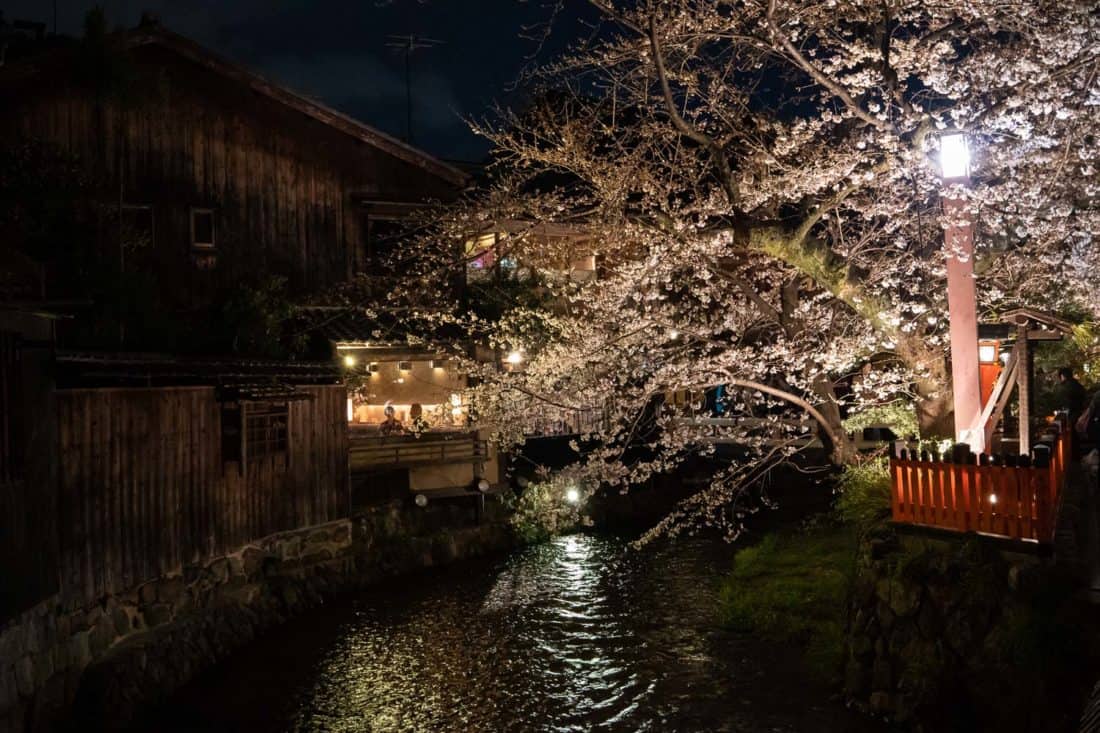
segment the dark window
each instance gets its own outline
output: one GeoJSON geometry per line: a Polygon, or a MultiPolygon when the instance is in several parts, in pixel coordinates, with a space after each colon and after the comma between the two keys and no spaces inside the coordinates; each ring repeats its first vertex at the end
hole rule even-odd
{"type": "Polygon", "coordinates": [[[392,258],[398,250],[404,229],[404,224],[400,219],[389,217],[381,217],[377,214],[365,213],[362,218],[361,241],[362,256],[360,268],[369,274],[389,270],[393,266],[392,258]]]}
{"type": "Polygon", "coordinates": [[[16,334],[0,333],[0,483],[21,479],[24,472],[24,453],[22,441],[24,436],[23,415],[20,397],[20,379],[21,363],[16,334]]]}
{"type": "Polygon", "coordinates": [[[215,245],[215,212],[210,209],[191,209],[191,243],[194,248],[207,249],[214,249],[215,245]]]}
{"type": "Polygon", "coordinates": [[[288,447],[288,407],[286,403],[251,402],[244,405],[245,437],[244,452],[249,461],[280,455],[286,455],[288,447]]]}

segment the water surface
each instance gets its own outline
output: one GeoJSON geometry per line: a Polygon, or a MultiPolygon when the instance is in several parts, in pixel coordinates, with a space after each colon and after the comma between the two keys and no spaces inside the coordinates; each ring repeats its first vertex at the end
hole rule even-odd
{"type": "Polygon", "coordinates": [[[243,649],[186,687],[150,722],[149,731],[246,731],[288,733],[487,731],[869,731],[878,729],[847,710],[809,677],[795,650],[722,630],[716,619],[717,583],[733,551],[718,542],[689,540],[641,551],[630,551],[622,540],[575,534],[495,560],[468,562],[382,585],[347,601],[309,613],[243,649]]]}

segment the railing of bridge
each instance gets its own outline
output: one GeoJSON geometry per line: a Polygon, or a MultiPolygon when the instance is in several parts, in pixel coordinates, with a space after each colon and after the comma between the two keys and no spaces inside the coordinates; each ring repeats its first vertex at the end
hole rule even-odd
{"type": "Polygon", "coordinates": [[[1043,544],[1052,543],[1069,459],[1070,427],[1064,420],[1052,426],[1057,432],[1040,441],[1031,455],[995,455],[967,453],[941,456],[922,451],[902,450],[890,462],[893,521],[902,524],[924,526],[959,532],[976,532],[1043,544]]]}

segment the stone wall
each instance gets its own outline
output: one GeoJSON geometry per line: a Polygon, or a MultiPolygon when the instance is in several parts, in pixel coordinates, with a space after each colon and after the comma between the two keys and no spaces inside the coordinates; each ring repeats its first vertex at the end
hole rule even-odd
{"type": "Polygon", "coordinates": [[[874,714],[920,730],[1056,730],[1076,714],[1073,685],[1058,677],[1081,674],[1072,647],[1077,644],[1069,599],[1073,583],[1055,564],[978,537],[942,539],[884,536],[869,542],[857,573],[849,619],[849,642],[844,688],[849,699],[874,714]],[[1029,711],[1042,710],[1043,720],[1028,720],[1029,711]]]}
{"type": "Polygon", "coordinates": [[[270,628],[321,602],[328,595],[355,590],[383,578],[510,547],[512,538],[506,523],[497,518],[474,526],[469,521],[469,509],[440,503],[425,511],[397,501],[351,519],[267,537],[225,556],[184,568],[83,609],[65,610],[56,596],[23,613],[0,629],[0,733],[50,730],[68,723],[79,729],[122,728],[202,670],[270,628]]]}

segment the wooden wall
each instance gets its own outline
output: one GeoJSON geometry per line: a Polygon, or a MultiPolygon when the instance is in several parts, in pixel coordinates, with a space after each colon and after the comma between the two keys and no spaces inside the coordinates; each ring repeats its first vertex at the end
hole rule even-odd
{"type": "Polygon", "coordinates": [[[197,562],[238,549],[247,542],[278,532],[314,525],[348,515],[346,400],[343,386],[301,387],[312,399],[290,403],[288,455],[246,464],[221,462],[221,409],[212,387],[59,390],[57,395],[60,456],[59,525],[61,584],[65,598],[72,604],[86,603],[197,562]]]}
{"type": "Polygon", "coordinates": [[[79,157],[85,170],[104,181],[104,205],[140,205],[153,207],[156,268],[176,282],[191,274],[187,292],[208,281],[228,286],[241,276],[265,271],[286,276],[295,290],[315,292],[349,277],[361,239],[362,212],[357,199],[362,196],[404,201],[449,197],[453,187],[434,175],[184,59],[165,48],[151,46],[131,50],[122,92],[100,93],[63,79],[20,88],[0,125],[11,137],[44,141],[79,157]],[[190,212],[193,207],[216,210],[217,259],[211,271],[206,269],[210,261],[190,249],[190,212]]]}

